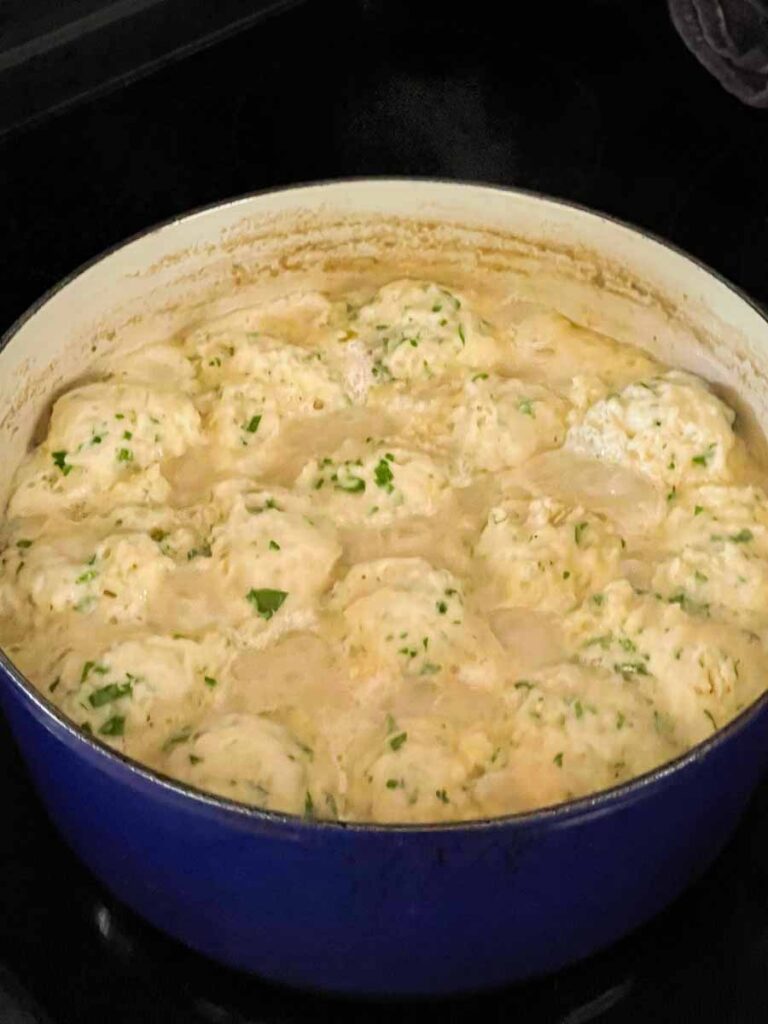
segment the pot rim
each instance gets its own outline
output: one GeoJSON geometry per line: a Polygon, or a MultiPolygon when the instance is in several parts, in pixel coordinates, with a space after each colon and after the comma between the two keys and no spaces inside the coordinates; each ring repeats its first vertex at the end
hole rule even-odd
{"type": "MultiPolygon", "coordinates": [[[[200,806],[262,823],[305,828],[381,834],[475,832],[506,826],[547,826],[599,816],[650,793],[655,786],[673,780],[706,759],[723,745],[735,739],[768,708],[768,690],[761,695],[722,728],[671,761],[620,784],[580,798],[529,811],[464,821],[412,824],[391,824],[362,821],[341,821],[267,810],[205,791],[175,779],[117,751],[93,735],[82,731],[15,667],[4,651],[0,648],[0,669],[36,708],[68,734],[66,738],[99,757],[118,770],[126,769],[132,776],[200,806]]],[[[320,187],[394,183],[462,187],[518,195],[542,204],[568,208],[623,228],[676,254],[724,285],[768,324],[768,314],[748,294],[708,264],[650,230],[572,200],[559,198],[534,190],[491,183],[429,177],[385,175],[381,176],[360,176],[311,181],[266,188],[206,204],[157,222],[110,246],[72,270],[35,300],[0,337],[0,355],[22,329],[52,298],[88,270],[126,246],[166,228],[211,211],[247,203],[262,196],[320,187]]]]}

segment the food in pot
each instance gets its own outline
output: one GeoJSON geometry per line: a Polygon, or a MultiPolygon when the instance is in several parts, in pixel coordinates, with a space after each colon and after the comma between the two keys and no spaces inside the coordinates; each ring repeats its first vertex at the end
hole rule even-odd
{"type": "Polygon", "coordinates": [[[55,400],[44,439],[18,468],[3,527],[0,638],[11,659],[76,725],[118,750],[194,787],[270,810],[384,824],[471,820],[553,805],[623,782],[681,754],[719,729],[758,696],[768,678],[768,503],[758,468],[735,429],[735,414],[703,381],[546,310],[530,310],[510,325],[477,297],[431,282],[396,280],[377,290],[344,295],[298,294],[196,324],[172,338],[116,355],[94,366],[92,379],[55,400]]]}

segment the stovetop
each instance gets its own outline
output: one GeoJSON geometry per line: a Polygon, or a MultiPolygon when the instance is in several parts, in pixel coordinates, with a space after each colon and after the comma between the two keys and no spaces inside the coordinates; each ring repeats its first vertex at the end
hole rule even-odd
{"type": "MultiPolygon", "coordinates": [[[[768,113],[748,109],[721,90],[682,45],[671,26],[663,3],[628,0],[582,0],[581,4],[510,4],[515,17],[501,23],[493,0],[476,0],[460,14],[435,0],[309,0],[218,45],[0,142],[0,201],[5,255],[0,283],[0,328],[75,265],[147,225],[199,205],[273,185],[352,175],[424,175],[523,186],[590,205],[660,233],[716,268],[759,300],[768,304],[768,113]]],[[[768,783],[760,790],[736,835],[714,867],[665,914],[611,949],[554,977],[493,994],[440,1002],[370,1004],[286,991],[210,964],[151,929],[103,891],[57,837],[38,804],[5,728],[0,726],[0,797],[6,815],[0,834],[0,1023],[5,1024],[149,1024],[153,1021],[228,1024],[422,1020],[585,1024],[589,1021],[644,1023],[688,1021],[740,1024],[765,1019],[768,993],[768,783]]]]}

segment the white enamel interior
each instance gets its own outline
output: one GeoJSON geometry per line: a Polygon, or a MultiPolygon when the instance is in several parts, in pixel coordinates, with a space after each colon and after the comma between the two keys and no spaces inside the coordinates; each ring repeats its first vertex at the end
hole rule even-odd
{"type": "Polygon", "coordinates": [[[263,295],[309,285],[332,288],[352,285],[362,274],[383,280],[401,273],[438,277],[450,285],[482,274],[503,299],[544,302],[578,321],[649,349],[669,363],[692,369],[719,386],[740,413],[742,428],[757,438],[756,424],[768,425],[768,323],[755,307],[710,272],[665,245],[600,215],[532,195],[480,186],[407,180],[368,180],[315,185],[253,196],[199,212],[145,234],[89,266],[42,303],[14,332],[0,355],[0,441],[5,455],[0,464],[0,496],[5,494],[13,472],[54,395],[87,372],[95,354],[117,344],[130,345],[166,335],[205,314],[246,304],[263,295]]]}

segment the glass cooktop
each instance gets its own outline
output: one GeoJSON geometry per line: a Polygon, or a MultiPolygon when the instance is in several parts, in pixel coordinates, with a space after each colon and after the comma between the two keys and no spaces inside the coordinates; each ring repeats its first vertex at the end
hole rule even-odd
{"type": "MultiPolygon", "coordinates": [[[[593,206],[658,232],[707,262],[763,302],[768,304],[768,113],[750,110],[722,90],[677,39],[663,3],[637,4],[630,0],[588,0],[572,5],[514,5],[515,18],[501,24],[494,1],[478,0],[464,9],[431,0],[311,0],[129,85],[0,140],[0,188],[4,249],[0,291],[0,324],[3,328],[45,289],[98,251],[155,222],[203,203],[274,185],[352,175],[424,175],[523,186],[593,206]]],[[[0,726],[0,796],[5,813],[0,838],[0,1020],[5,1024],[150,1024],[154,1021],[219,1024],[437,1020],[577,1024],[593,1021],[645,1024],[686,1020],[740,1024],[765,1019],[768,983],[768,784],[759,791],[734,839],[705,877],[663,915],[613,948],[559,974],[497,993],[438,1002],[363,1003],[286,991],[211,964],[154,931],[105,893],[56,836],[38,803],[4,726],[0,726]]]]}

